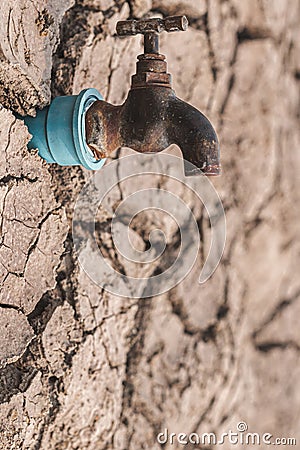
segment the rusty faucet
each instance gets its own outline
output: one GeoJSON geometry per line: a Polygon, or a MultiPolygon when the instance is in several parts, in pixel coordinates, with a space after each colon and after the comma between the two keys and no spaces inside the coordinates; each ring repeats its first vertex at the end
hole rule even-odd
{"type": "Polygon", "coordinates": [[[131,88],[123,105],[115,106],[99,99],[87,110],[85,119],[86,131],[86,141],[95,158],[99,160],[106,157],[119,147],[125,146],[142,153],[159,152],[165,149],[172,144],[177,144],[181,149],[185,163],[185,175],[205,174],[211,176],[220,174],[220,160],[218,138],[209,120],[199,111],[192,106],[176,97],[175,93],[171,86],[171,75],[167,73],[167,65],[165,56],[159,53],[159,34],[163,31],[171,32],[176,31],[185,31],[188,27],[188,19],[184,16],[176,16],[163,19],[157,18],[142,20],[135,20],[121,21],[117,23],[117,32],[118,36],[144,35],[144,54],[138,56],[137,72],[132,78],[131,88]]]}

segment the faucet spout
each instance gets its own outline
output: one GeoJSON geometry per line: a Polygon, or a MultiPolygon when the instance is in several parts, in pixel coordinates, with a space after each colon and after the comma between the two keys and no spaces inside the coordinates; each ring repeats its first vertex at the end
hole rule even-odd
{"type": "Polygon", "coordinates": [[[168,111],[171,124],[169,128],[169,139],[180,147],[184,160],[185,174],[188,176],[202,174],[210,176],[215,176],[220,174],[220,152],[218,138],[212,125],[205,115],[195,108],[187,103],[175,97],[170,103],[168,111]]]}

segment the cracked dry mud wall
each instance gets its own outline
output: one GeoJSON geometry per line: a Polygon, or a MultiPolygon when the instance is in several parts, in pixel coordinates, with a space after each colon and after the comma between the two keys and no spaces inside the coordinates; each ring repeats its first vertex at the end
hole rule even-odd
{"type": "MultiPolygon", "coordinates": [[[[300,358],[299,199],[300,183],[299,82],[300,77],[299,42],[299,0],[117,0],[8,0],[0,5],[0,207],[1,211],[0,284],[0,449],[44,450],[159,449],[155,435],[166,427],[172,432],[226,432],[241,420],[245,420],[253,431],[300,439],[300,358]],[[218,132],[222,147],[223,176],[213,181],[226,208],[228,237],[224,257],[214,277],[203,286],[197,285],[198,268],[178,287],[158,298],[140,301],[115,297],[95,286],[80,268],[73,252],[70,228],[74,201],[90,174],[80,168],[62,168],[45,164],[35,152],[27,150],[28,132],[22,121],[15,119],[11,111],[29,114],[49,103],[51,96],[76,93],[86,87],[96,87],[109,102],[118,103],[124,101],[141,47],[140,37],[120,40],[113,34],[117,20],[150,14],[169,15],[186,13],[191,25],[188,32],[162,36],[162,52],[166,54],[177,95],[205,112],[212,120],[218,132]]],[[[172,232],[168,219],[149,214],[136,221],[131,234],[141,249],[146,248],[149,231],[158,225],[172,232]]],[[[107,212],[101,210],[97,225],[104,251],[113,264],[119,264],[107,228],[110,218],[107,212]]],[[[202,242],[208,246],[209,228],[202,210],[188,198],[198,219],[202,242]]],[[[119,202],[123,189],[113,193],[113,201],[119,202]]],[[[131,269],[122,262],[124,272],[131,269]]],[[[159,270],[159,260],[152,271],[159,270]]]]}

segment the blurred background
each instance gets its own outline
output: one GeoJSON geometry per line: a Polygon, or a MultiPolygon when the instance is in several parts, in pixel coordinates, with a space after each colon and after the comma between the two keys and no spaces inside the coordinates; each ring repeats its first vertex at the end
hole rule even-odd
{"type": "MultiPolygon", "coordinates": [[[[160,445],[156,436],[167,428],[170,433],[226,433],[242,421],[247,423],[249,432],[270,433],[276,438],[296,438],[299,443],[300,395],[300,312],[299,243],[300,141],[299,120],[300,38],[299,34],[300,2],[296,0],[117,0],[9,0],[0,5],[0,163],[1,246],[0,251],[0,362],[0,449],[86,450],[183,448],[179,443],[160,445]],[[114,34],[117,21],[131,18],[171,16],[185,13],[191,25],[186,33],[161,34],[161,52],[166,55],[176,94],[202,111],[214,123],[221,145],[222,176],[212,181],[223,202],[227,220],[227,241],[222,261],[212,278],[204,285],[198,285],[199,268],[210,243],[210,226],[202,205],[184,189],[176,192],[191,208],[197,220],[201,237],[199,259],[194,269],[182,283],[167,293],[151,299],[126,299],[109,294],[93,283],[80,267],[73,250],[71,229],[73,209],[77,196],[92,174],[79,167],[64,168],[44,163],[34,151],[27,151],[28,132],[22,121],[14,119],[11,110],[24,115],[46,106],[54,96],[77,94],[86,87],[96,87],[107,101],[118,105],[126,99],[138,54],[143,53],[141,36],[121,39],[114,34]]],[[[172,259],[177,246],[176,229],[170,217],[150,211],[138,215],[131,228],[132,240],[140,250],[148,249],[150,231],[158,227],[164,231],[168,242],[166,257],[172,259]]],[[[143,271],[121,259],[115,251],[109,228],[111,214],[100,206],[96,229],[101,249],[112,265],[138,277],[143,271]]],[[[136,185],[125,186],[121,184],[109,194],[110,205],[117,205],[136,185]]],[[[245,448],[229,444],[217,446],[186,445],[185,448],[245,448]]],[[[112,159],[129,154],[130,150],[122,149],[112,154],[112,159]]],[[[173,188],[168,181],[156,180],[156,187],[173,188]]],[[[153,274],[163,269],[159,260],[153,264],[153,274]]],[[[177,147],[167,151],[179,154],[177,147]]]]}

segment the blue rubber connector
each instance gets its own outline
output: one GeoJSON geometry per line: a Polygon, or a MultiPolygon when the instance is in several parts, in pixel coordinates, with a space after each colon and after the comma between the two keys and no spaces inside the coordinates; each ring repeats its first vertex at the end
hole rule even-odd
{"type": "Polygon", "coordinates": [[[83,90],[79,95],[55,97],[51,104],[42,110],[37,111],[36,117],[27,116],[23,119],[28,128],[32,138],[28,144],[28,149],[33,149],[38,148],[38,154],[49,163],[56,163],[62,166],[81,165],[87,169],[92,170],[99,170],[103,165],[106,159],[97,160],[88,146],[86,142],[85,131],[85,114],[88,108],[97,100],[103,100],[102,95],[95,89],[91,88],[83,90]]]}

